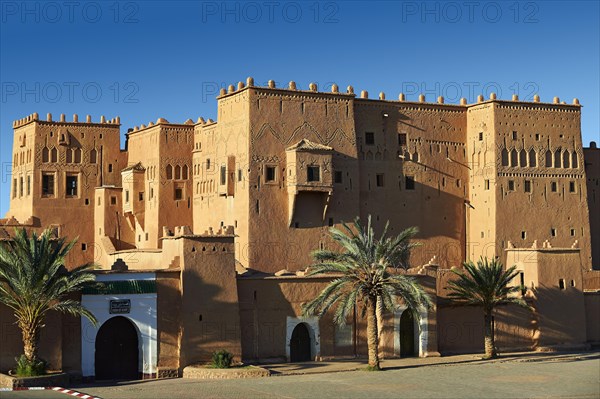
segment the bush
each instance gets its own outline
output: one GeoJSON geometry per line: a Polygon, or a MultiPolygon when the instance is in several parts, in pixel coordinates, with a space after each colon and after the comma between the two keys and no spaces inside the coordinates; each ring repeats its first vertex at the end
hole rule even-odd
{"type": "Polygon", "coordinates": [[[33,376],[37,376],[46,374],[47,366],[48,366],[47,362],[41,359],[34,359],[33,361],[29,361],[25,356],[26,355],[22,355],[14,360],[17,362],[15,371],[17,376],[26,377],[33,376]]]}
{"type": "Polygon", "coordinates": [[[230,368],[233,360],[233,354],[225,350],[215,351],[212,355],[212,359],[211,366],[215,368],[230,368]]]}

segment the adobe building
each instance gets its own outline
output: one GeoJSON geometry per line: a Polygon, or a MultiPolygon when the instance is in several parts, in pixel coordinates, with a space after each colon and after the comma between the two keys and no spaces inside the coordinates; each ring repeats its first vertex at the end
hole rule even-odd
{"type": "MultiPolygon", "coordinates": [[[[518,283],[528,287],[523,294],[536,311],[501,306],[494,317],[499,349],[587,348],[600,342],[600,190],[600,153],[594,142],[584,150],[581,140],[579,101],[523,102],[516,95],[509,101],[479,96],[477,103],[445,104],[443,97],[428,103],[422,94],[416,102],[386,99],[384,92],[373,100],[365,90],[357,96],[350,85],[344,93],[334,84],[329,92],[319,92],[315,83],[301,91],[293,81],[285,88],[255,86],[252,78],[222,91],[217,99],[217,121],[200,119],[177,124],[163,118],[127,130],[125,149],[120,149],[120,118],[81,121],[32,115],[14,122],[13,167],[10,209],[1,223],[2,239],[9,239],[13,227],[22,226],[38,231],[51,226],[57,236],[80,237],[66,267],[96,261],[99,287],[81,292],[82,303],[96,314],[100,325],[62,315],[51,315],[42,338],[42,355],[54,366],[92,379],[178,376],[186,365],[206,361],[214,350],[227,349],[246,362],[292,361],[366,356],[365,320],[356,314],[342,327],[333,324],[331,316],[302,318],[301,306],[325,288],[331,277],[306,276],[313,249],[334,247],[328,229],[370,214],[379,233],[389,219],[392,234],[417,225],[422,246],[412,253],[409,270],[432,296],[434,307],[420,310],[416,321],[401,302],[393,313],[381,315],[381,352],[384,357],[440,355],[483,351],[483,318],[480,309],[450,306],[446,288],[453,267],[480,256],[499,257],[507,265],[518,265],[518,283]]],[[[8,310],[0,306],[0,370],[9,369],[21,349],[19,333],[8,310]]]]}

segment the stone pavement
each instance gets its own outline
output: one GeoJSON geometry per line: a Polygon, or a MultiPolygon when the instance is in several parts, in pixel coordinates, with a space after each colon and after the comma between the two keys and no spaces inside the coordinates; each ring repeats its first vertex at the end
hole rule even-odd
{"type": "MultiPolygon", "coordinates": [[[[600,352],[535,352],[516,352],[502,353],[499,358],[490,360],[482,360],[482,354],[471,354],[421,358],[416,357],[397,359],[388,359],[381,362],[382,368],[388,370],[429,366],[442,366],[456,364],[485,364],[501,362],[523,362],[546,361],[565,361],[591,359],[600,359],[600,352]]],[[[263,364],[259,366],[269,369],[273,376],[282,375],[294,375],[356,371],[366,369],[367,359],[350,359],[341,360],[314,362],[294,363],[263,364]]]]}

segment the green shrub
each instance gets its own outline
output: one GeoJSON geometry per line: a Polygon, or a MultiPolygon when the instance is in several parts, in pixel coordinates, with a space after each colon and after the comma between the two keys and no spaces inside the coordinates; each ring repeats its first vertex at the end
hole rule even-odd
{"type": "Polygon", "coordinates": [[[233,354],[225,350],[215,351],[212,355],[212,359],[211,366],[215,368],[230,368],[233,360],[233,354]]]}
{"type": "Polygon", "coordinates": [[[17,375],[22,377],[37,376],[46,374],[47,366],[47,362],[41,359],[37,359],[30,361],[24,356],[26,355],[22,355],[14,360],[17,362],[15,371],[17,375]]]}

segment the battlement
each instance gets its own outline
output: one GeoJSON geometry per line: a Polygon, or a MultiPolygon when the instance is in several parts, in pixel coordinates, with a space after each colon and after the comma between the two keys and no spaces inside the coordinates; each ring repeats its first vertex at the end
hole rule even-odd
{"type": "MultiPolygon", "coordinates": [[[[146,124],[142,124],[139,126],[135,126],[132,131],[132,133],[134,132],[138,132],[156,126],[160,125],[181,126],[192,126],[195,124],[192,119],[188,119],[183,123],[172,123],[165,119],[166,118],[159,117],[156,122],[149,121],[147,125],[146,124]]],[[[199,120],[201,119],[204,120],[200,117],[199,120]]]]}
{"type": "Polygon", "coordinates": [[[109,120],[106,119],[104,115],[101,116],[99,122],[93,122],[91,115],[86,115],[86,121],[84,122],[79,121],[78,114],[73,114],[73,121],[66,121],[65,114],[61,114],[58,121],[53,121],[52,114],[48,112],[45,122],[39,118],[39,114],[36,112],[26,117],[18,120],[13,121],[13,129],[19,128],[33,122],[51,123],[62,124],[93,124],[98,125],[98,124],[120,126],[120,117],[118,116],[109,120]]]}
{"type": "Polygon", "coordinates": [[[525,104],[539,104],[551,106],[570,106],[581,107],[578,99],[574,98],[571,105],[562,100],[558,97],[554,97],[552,102],[541,102],[538,94],[534,95],[533,101],[520,101],[518,94],[513,94],[511,100],[502,100],[498,99],[496,93],[490,93],[489,100],[486,101],[483,95],[479,95],[476,103],[469,104],[466,98],[461,98],[457,104],[446,103],[443,96],[438,96],[435,102],[430,102],[426,100],[425,94],[420,94],[417,101],[407,101],[405,93],[399,93],[397,100],[387,100],[385,92],[380,92],[377,98],[369,98],[369,92],[363,89],[358,97],[355,93],[354,86],[348,85],[345,93],[341,92],[337,84],[332,84],[330,92],[318,91],[317,83],[309,83],[309,90],[299,90],[295,81],[290,81],[287,88],[277,88],[275,80],[269,80],[266,86],[255,86],[253,77],[248,77],[245,84],[240,81],[236,85],[230,84],[227,89],[222,88],[217,98],[220,99],[242,92],[250,88],[254,88],[299,93],[311,93],[323,95],[338,95],[355,97],[360,100],[383,101],[395,103],[460,106],[469,107],[479,105],[483,103],[494,102],[501,102],[525,104]]]}

